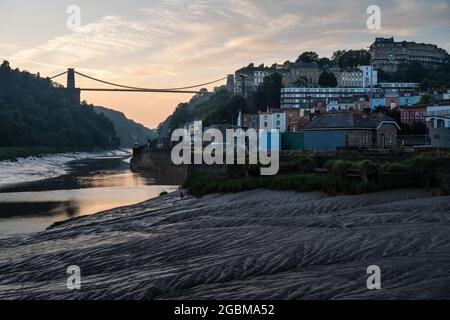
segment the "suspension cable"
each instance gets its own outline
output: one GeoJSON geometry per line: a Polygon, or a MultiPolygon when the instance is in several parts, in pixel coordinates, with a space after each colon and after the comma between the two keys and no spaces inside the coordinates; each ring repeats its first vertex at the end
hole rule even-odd
{"type": "Polygon", "coordinates": [[[219,82],[224,80],[228,78],[226,77],[217,80],[205,83],[185,87],[175,88],[160,89],[144,88],[128,86],[118,84],[106,81],[89,76],[76,71],[75,72],[75,73],[81,76],[95,81],[114,86],[128,89],[141,90],[150,90],[148,91],[155,90],[168,91],[189,89],[203,86],[219,82]]]}
{"type": "Polygon", "coordinates": [[[58,77],[63,75],[67,73],[69,71],[64,71],[66,72],[63,72],[54,76],[49,78],[51,80],[58,77]]]}

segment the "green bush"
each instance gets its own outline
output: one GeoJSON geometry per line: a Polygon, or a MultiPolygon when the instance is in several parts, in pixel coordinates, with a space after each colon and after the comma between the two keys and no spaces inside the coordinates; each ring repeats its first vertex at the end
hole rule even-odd
{"type": "Polygon", "coordinates": [[[315,168],[316,164],[316,163],[312,157],[307,155],[301,155],[297,156],[288,162],[288,165],[292,167],[296,171],[301,173],[305,173],[310,172],[315,168]]]}
{"type": "Polygon", "coordinates": [[[384,166],[384,170],[385,172],[398,173],[407,173],[410,169],[411,168],[407,165],[403,163],[389,163],[384,166]]]}
{"type": "Polygon", "coordinates": [[[335,175],[341,177],[345,174],[348,169],[351,169],[355,168],[355,164],[353,162],[345,160],[339,159],[337,160],[330,160],[325,163],[325,168],[335,175]]]}

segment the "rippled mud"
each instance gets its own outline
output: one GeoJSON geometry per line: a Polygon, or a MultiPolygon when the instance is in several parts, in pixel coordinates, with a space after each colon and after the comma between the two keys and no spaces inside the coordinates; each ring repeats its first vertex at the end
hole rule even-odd
{"type": "Polygon", "coordinates": [[[9,299],[280,299],[450,299],[450,197],[433,197],[425,190],[401,190],[352,196],[325,197],[322,193],[303,193],[256,190],[237,194],[213,195],[198,199],[191,197],[180,198],[176,192],[141,204],[109,211],[60,223],[41,233],[0,240],[0,298],[9,299]],[[66,267],[77,264],[81,269],[81,290],[68,291],[66,267]],[[381,290],[368,290],[366,268],[371,265],[378,265],[381,269],[381,290]]]}

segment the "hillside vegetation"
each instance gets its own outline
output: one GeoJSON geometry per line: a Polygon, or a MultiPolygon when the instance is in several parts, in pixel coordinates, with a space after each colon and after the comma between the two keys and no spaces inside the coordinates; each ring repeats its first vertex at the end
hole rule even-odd
{"type": "Polygon", "coordinates": [[[168,137],[172,130],[179,128],[188,123],[195,120],[203,120],[203,125],[207,126],[213,124],[233,123],[232,119],[236,120],[238,109],[242,102],[240,96],[233,96],[224,87],[219,89],[214,93],[203,93],[202,95],[196,96],[188,103],[180,103],[172,114],[162,123],[158,126],[158,133],[160,137],[168,137]],[[199,104],[199,98],[201,102],[199,104]]]}
{"type": "Polygon", "coordinates": [[[132,147],[136,143],[141,144],[145,144],[149,138],[151,140],[156,139],[157,135],[156,131],[148,128],[132,120],[127,118],[123,113],[103,107],[99,106],[94,106],[94,111],[99,114],[103,114],[109,119],[113,122],[115,131],[120,140],[120,146],[124,148],[128,148],[132,147]]]}
{"type": "Polygon", "coordinates": [[[69,99],[65,90],[58,88],[47,78],[42,78],[38,75],[33,75],[25,71],[10,68],[9,63],[5,61],[0,65],[0,147],[42,147],[83,149],[100,148],[117,148],[120,142],[115,132],[113,124],[105,115],[96,113],[92,107],[85,104],[74,106],[69,99]]]}

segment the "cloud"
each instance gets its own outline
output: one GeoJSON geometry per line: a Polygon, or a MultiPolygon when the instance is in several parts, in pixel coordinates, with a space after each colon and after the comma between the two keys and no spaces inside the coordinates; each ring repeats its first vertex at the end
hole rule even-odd
{"type": "MultiPolygon", "coordinates": [[[[56,65],[81,65],[88,68],[105,65],[104,60],[115,61],[119,64],[130,63],[124,68],[117,68],[134,75],[137,68],[146,66],[144,73],[148,76],[154,72],[161,72],[162,76],[174,77],[189,71],[189,63],[197,68],[201,59],[206,67],[219,62],[227,65],[253,55],[256,59],[275,55],[286,56],[290,53],[294,58],[301,49],[314,49],[327,55],[334,49],[343,48],[363,34],[367,39],[364,44],[370,42],[374,36],[365,26],[367,15],[365,11],[369,3],[341,0],[331,3],[327,1],[306,2],[302,1],[232,0],[164,0],[156,3],[147,8],[137,9],[134,16],[107,16],[95,22],[81,27],[78,31],[54,38],[37,47],[19,51],[12,57],[19,61],[44,61],[56,65]]],[[[383,28],[381,34],[411,37],[422,32],[431,26],[448,26],[449,1],[402,0],[380,1],[383,28]]],[[[107,69],[115,69],[114,64],[107,69]]]]}
{"type": "Polygon", "coordinates": [[[111,81],[130,85],[152,87],[172,87],[218,79],[251,62],[269,64],[295,59],[303,50],[314,50],[325,56],[330,56],[337,49],[363,48],[369,46],[376,36],[394,36],[400,40],[412,40],[435,43],[449,50],[448,36],[450,9],[449,0],[378,0],[382,15],[382,30],[371,31],[366,28],[367,7],[373,4],[372,0],[301,1],[293,0],[163,0],[147,4],[126,15],[108,15],[82,27],[76,32],[67,31],[65,35],[55,37],[33,48],[20,49],[0,43],[1,52],[7,52],[12,62],[17,61],[23,68],[32,65],[43,74],[56,74],[66,67],[73,66],[85,73],[111,81]]]}

